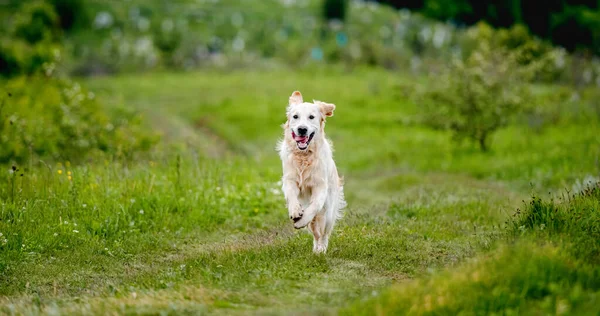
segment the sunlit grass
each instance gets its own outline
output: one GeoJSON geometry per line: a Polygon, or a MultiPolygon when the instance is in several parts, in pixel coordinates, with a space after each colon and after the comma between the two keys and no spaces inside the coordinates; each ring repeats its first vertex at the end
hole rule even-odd
{"type": "MultiPolygon", "coordinates": [[[[503,264],[528,264],[534,270],[543,263],[562,268],[552,278],[561,284],[561,270],[585,279],[592,270],[574,268],[560,243],[545,244],[524,262],[526,250],[541,244],[530,235],[519,236],[515,246],[504,245],[512,231],[506,229],[506,221],[533,190],[545,194],[573,187],[598,174],[596,160],[600,151],[597,117],[574,116],[536,131],[522,120],[494,135],[490,152],[482,153],[473,144],[454,144],[446,133],[429,130],[419,124],[419,107],[407,92],[424,80],[377,70],[360,69],[350,75],[339,69],[329,68],[312,72],[268,71],[244,72],[166,73],[87,79],[85,83],[108,108],[125,104],[145,115],[145,128],[165,135],[156,149],[136,160],[94,159],[75,164],[37,160],[0,171],[0,311],[7,313],[102,313],[116,311],[127,313],[189,312],[236,313],[336,312],[340,308],[382,292],[389,285],[421,279],[406,290],[394,287],[388,292],[416,290],[416,296],[390,305],[390,310],[427,303],[425,293],[440,282],[451,285],[439,289],[448,300],[461,294],[460,274],[471,269],[498,269],[503,264]],[[287,98],[292,91],[301,90],[306,100],[316,99],[336,103],[336,113],[327,123],[327,135],[334,141],[336,162],[345,179],[349,207],[333,234],[328,255],[319,257],[311,254],[311,235],[291,228],[279,189],[280,165],[274,145],[281,135],[287,98]],[[478,261],[464,264],[467,259],[475,257],[478,261]]],[[[518,296],[506,306],[524,311],[541,306],[527,296],[518,296]]],[[[593,287],[585,284],[579,308],[594,301],[593,287]]],[[[520,276],[518,266],[490,277],[490,284],[498,284],[495,278],[520,276]]],[[[454,300],[448,311],[460,310],[468,300],[454,300]]],[[[558,306],[558,300],[544,310],[558,306]]],[[[565,292],[577,289],[566,285],[565,292]]]]}
{"type": "Polygon", "coordinates": [[[569,196],[561,196],[558,201],[534,199],[515,214],[508,222],[507,231],[514,234],[509,243],[477,257],[458,268],[429,276],[410,283],[397,285],[386,291],[379,297],[356,303],[342,314],[456,314],[462,313],[477,314],[565,314],[594,315],[600,312],[598,301],[600,297],[600,272],[598,265],[600,254],[598,240],[600,184],[591,183],[585,191],[569,196]]]}

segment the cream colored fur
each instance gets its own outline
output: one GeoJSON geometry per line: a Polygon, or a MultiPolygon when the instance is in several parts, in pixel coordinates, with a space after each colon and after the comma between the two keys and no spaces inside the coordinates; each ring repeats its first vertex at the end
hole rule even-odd
{"type": "Polygon", "coordinates": [[[328,246],[329,237],[337,219],[341,217],[341,210],[347,205],[344,199],[342,179],[338,175],[337,169],[333,157],[332,146],[325,136],[324,130],[325,124],[325,118],[333,115],[335,105],[314,100],[313,103],[303,102],[301,92],[295,91],[290,98],[287,110],[287,122],[283,125],[284,131],[284,138],[279,145],[279,152],[283,168],[282,189],[286,199],[290,219],[294,221],[294,228],[302,228],[308,226],[314,237],[313,253],[325,253],[328,246]],[[298,135],[298,128],[309,130],[307,135],[313,135],[306,148],[300,148],[306,144],[298,144],[294,138],[292,132],[298,135]]]}

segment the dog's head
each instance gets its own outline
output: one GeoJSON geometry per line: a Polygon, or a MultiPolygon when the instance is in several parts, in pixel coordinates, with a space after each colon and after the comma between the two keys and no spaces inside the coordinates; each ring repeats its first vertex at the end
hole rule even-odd
{"type": "Polygon", "coordinates": [[[298,91],[294,91],[289,99],[289,105],[287,109],[287,121],[285,125],[286,133],[290,135],[299,150],[306,150],[309,146],[314,137],[323,132],[325,119],[327,117],[333,116],[335,105],[333,104],[313,100],[313,103],[303,102],[302,94],[298,91]]]}

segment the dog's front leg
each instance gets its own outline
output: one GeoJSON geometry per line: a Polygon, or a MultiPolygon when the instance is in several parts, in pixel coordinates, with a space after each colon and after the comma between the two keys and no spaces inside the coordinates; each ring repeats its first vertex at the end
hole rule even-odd
{"type": "Polygon", "coordinates": [[[284,178],[282,188],[287,203],[289,218],[295,222],[301,219],[303,215],[303,211],[298,198],[300,192],[298,187],[295,181],[291,180],[285,180],[284,178]]]}
{"type": "Polygon", "coordinates": [[[303,215],[299,221],[295,221],[294,227],[298,229],[307,226],[313,219],[318,212],[323,209],[325,203],[327,198],[327,190],[328,192],[327,184],[323,182],[319,182],[314,186],[312,188],[312,194],[309,206],[305,210],[303,215]]]}

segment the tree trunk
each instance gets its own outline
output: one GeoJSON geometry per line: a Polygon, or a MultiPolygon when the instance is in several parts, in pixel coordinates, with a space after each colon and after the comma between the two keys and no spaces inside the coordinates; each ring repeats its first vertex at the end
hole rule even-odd
{"type": "Polygon", "coordinates": [[[487,140],[487,133],[486,135],[485,133],[481,135],[478,140],[479,141],[479,145],[482,152],[486,152],[488,151],[487,140]]]}

